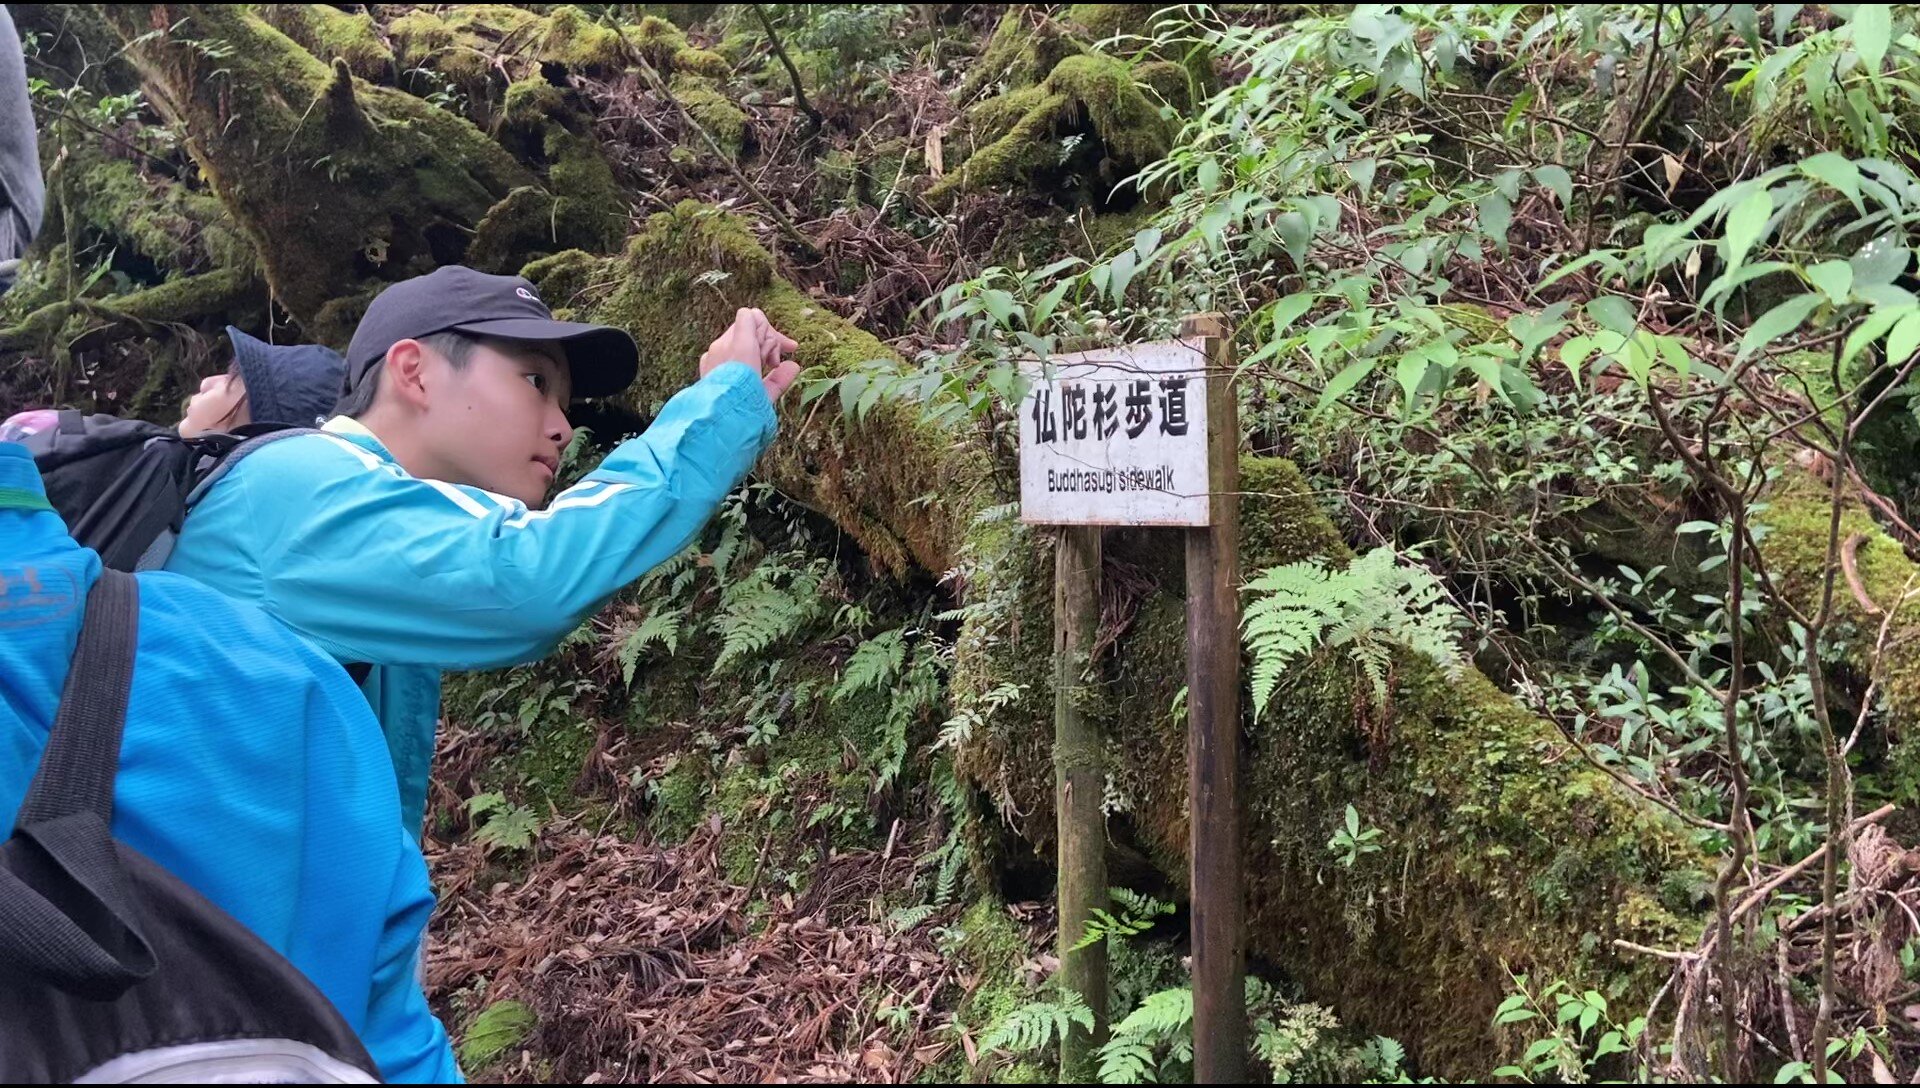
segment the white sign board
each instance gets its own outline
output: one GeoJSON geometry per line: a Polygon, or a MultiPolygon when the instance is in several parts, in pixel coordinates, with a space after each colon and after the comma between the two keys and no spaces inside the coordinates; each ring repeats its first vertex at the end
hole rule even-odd
{"type": "Polygon", "coordinates": [[[1029,386],[1020,410],[1021,519],[1030,524],[1078,525],[1207,526],[1210,522],[1205,341],[1193,338],[1051,357],[1024,368],[1029,386]]]}

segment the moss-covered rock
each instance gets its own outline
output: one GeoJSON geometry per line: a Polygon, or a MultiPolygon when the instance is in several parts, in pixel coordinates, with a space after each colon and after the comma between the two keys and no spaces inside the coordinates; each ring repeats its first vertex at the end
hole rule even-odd
{"type": "Polygon", "coordinates": [[[1040,83],[986,101],[968,110],[961,146],[975,147],[962,163],[928,190],[926,199],[939,204],[963,192],[1021,183],[1042,192],[1058,189],[1069,177],[1077,181],[1086,204],[1105,205],[1108,193],[1140,169],[1164,156],[1171,147],[1172,129],[1124,61],[1098,54],[1084,53],[1063,58],[1040,83]]]}
{"type": "Polygon", "coordinates": [[[544,172],[545,186],[517,188],[488,211],[476,230],[467,263],[491,272],[510,272],[527,260],[571,248],[606,253],[616,248],[628,225],[628,203],[594,134],[591,116],[572,92],[538,77],[514,83],[507,90],[496,135],[520,160],[544,172]]]}

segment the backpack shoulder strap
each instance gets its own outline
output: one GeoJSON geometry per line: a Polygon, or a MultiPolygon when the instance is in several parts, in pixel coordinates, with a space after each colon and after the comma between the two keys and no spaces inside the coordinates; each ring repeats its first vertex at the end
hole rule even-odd
{"type": "Polygon", "coordinates": [[[220,455],[212,468],[197,482],[184,501],[186,509],[191,510],[216,483],[248,456],[266,446],[285,439],[307,435],[315,435],[325,433],[315,428],[287,427],[249,436],[220,455]]]}
{"type": "Polygon", "coordinates": [[[114,785],[134,664],[138,627],[138,587],[133,576],[107,569],[89,592],[85,617],[48,742],[11,838],[0,849],[0,854],[28,857],[28,865],[0,865],[0,967],[97,1001],[113,1000],[156,970],[154,950],[145,937],[110,827],[114,785]]]}
{"type": "Polygon", "coordinates": [[[113,806],[113,790],[130,691],[138,633],[138,587],[133,576],[107,568],[89,592],[79,642],[72,659],[50,735],[37,772],[15,823],[19,827],[89,811],[110,824],[113,806]]]}

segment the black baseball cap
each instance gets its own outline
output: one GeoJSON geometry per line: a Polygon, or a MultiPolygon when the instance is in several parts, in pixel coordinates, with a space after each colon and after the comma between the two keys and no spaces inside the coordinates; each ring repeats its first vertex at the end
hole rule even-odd
{"type": "Polygon", "coordinates": [[[575,398],[603,397],[623,391],[638,375],[637,345],[625,331],[605,326],[555,320],[528,280],[515,276],[492,275],[454,264],[388,287],[374,299],[356,329],[348,349],[344,391],[350,393],[396,342],[451,331],[473,335],[565,344],[575,398]]]}

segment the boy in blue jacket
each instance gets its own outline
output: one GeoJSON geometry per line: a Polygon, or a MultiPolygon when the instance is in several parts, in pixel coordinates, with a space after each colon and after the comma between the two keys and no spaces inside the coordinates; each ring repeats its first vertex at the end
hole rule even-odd
{"type": "Polygon", "coordinates": [[[624,331],[554,320],[527,280],[451,266],[389,288],[374,300],[349,345],[345,398],[323,433],[266,444],[237,464],[190,513],[166,567],[262,608],[342,662],[374,665],[363,688],[384,728],[399,784],[403,824],[416,838],[422,829],[443,670],[498,668],[539,659],[616,592],[689,544],[772,441],[776,424],[773,404],[799,371],[784,356],[798,346],[746,309],[701,359],[699,380],[669,400],[647,432],[616,447],[592,473],[548,502],[546,496],[572,433],[564,412],[572,398],[612,395],[637,374],[637,349],[624,331]]]}

